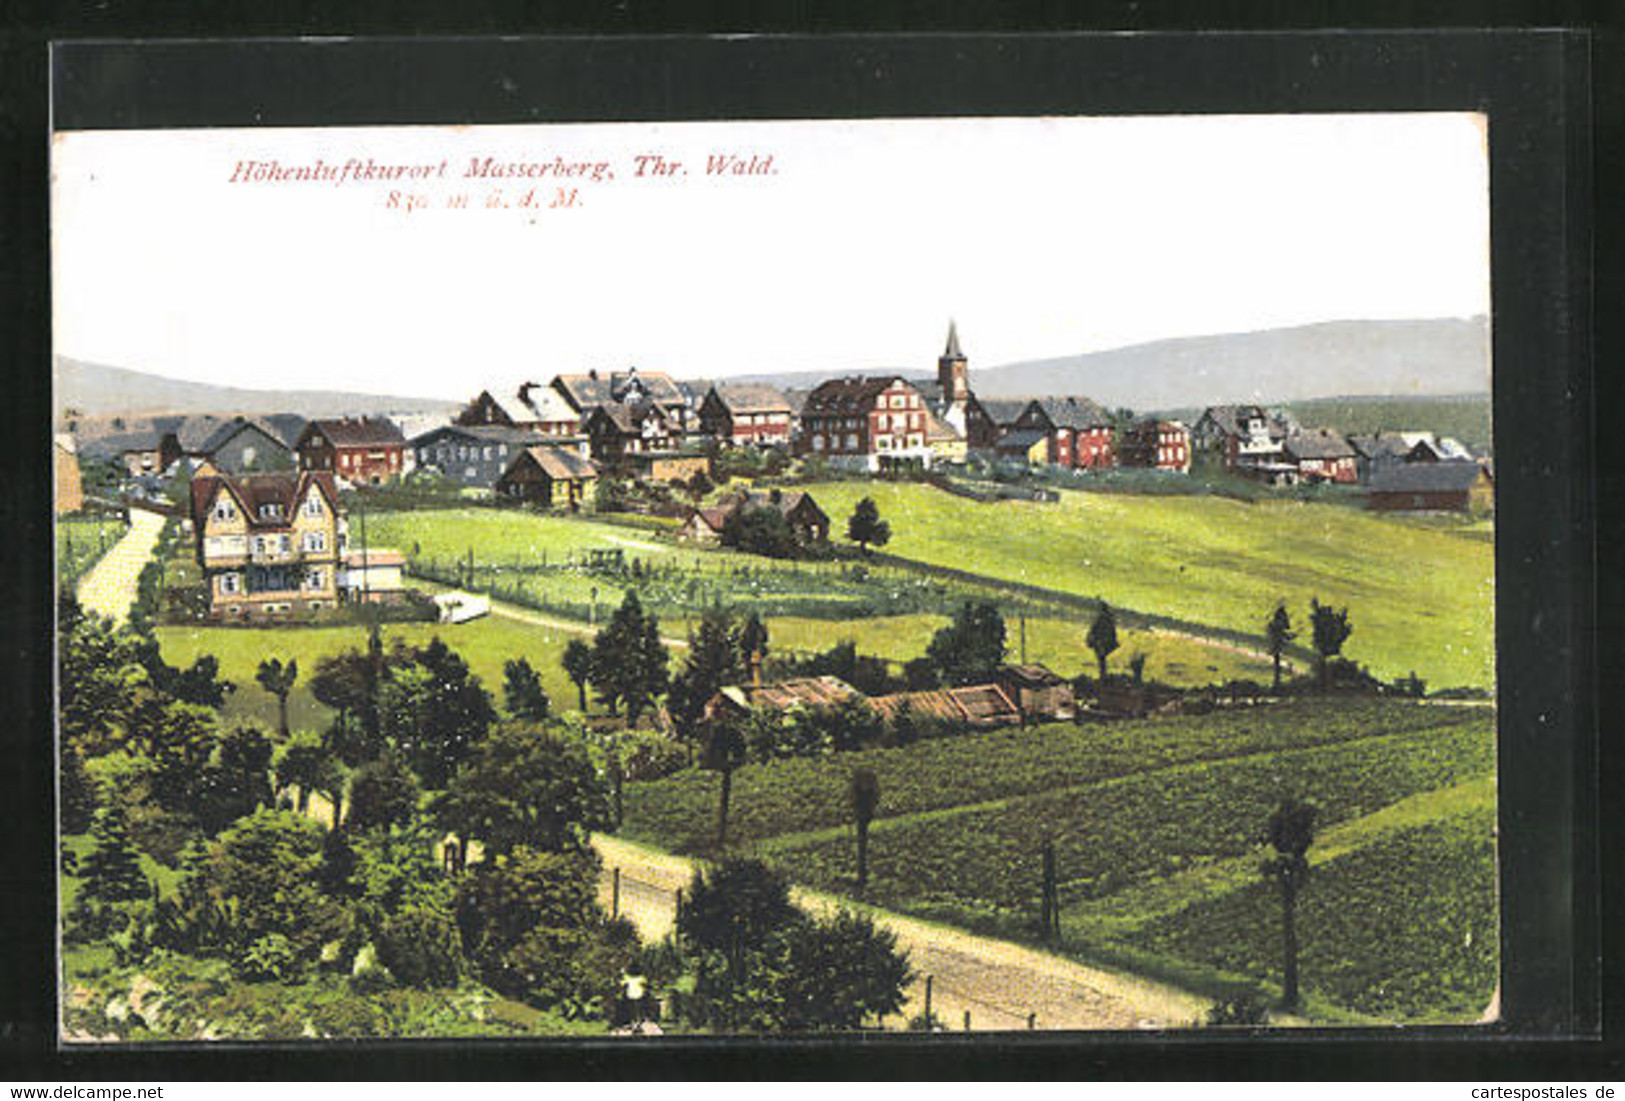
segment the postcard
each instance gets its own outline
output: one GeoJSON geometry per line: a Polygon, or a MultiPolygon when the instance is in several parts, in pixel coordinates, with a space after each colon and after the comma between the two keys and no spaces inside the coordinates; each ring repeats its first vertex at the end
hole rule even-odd
{"type": "Polygon", "coordinates": [[[1485,117],[1461,112],[58,131],[52,145],[61,1039],[70,1044],[434,1037],[639,1038],[727,1034],[1367,1028],[1496,1021],[1502,959],[1496,840],[1495,466],[1491,419],[1489,192],[1485,117]]]}

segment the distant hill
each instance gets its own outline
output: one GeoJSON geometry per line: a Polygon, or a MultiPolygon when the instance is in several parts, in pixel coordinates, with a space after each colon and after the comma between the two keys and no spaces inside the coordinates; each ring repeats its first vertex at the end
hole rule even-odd
{"type": "Polygon", "coordinates": [[[298,390],[266,390],[220,386],[172,379],[123,368],[88,363],[57,356],[54,391],[54,407],[60,417],[68,408],[90,417],[110,415],[133,416],[161,413],[217,413],[258,415],[287,412],[310,418],[358,414],[405,413],[438,413],[456,409],[456,403],[444,400],[336,391],[298,390]]]}
{"type": "MultiPolygon", "coordinates": [[[[1333,397],[1485,394],[1489,393],[1490,334],[1487,318],[1398,321],[1335,321],[1273,330],[1168,339],[1099,352],[995,366],[979,365],[973,341],[968,343],[972,387],[978,395],[997,398],[1060,394],[1087,395],[1106,405],[1152,410],[1254,400],[1271,404],[1333,397]]],[[[792,388],[805,387],[833,374],[901,374],[911,378],[932,376],[935,368],[833,368],[829,371],[750,376],[754,380],[792,388]]]]}

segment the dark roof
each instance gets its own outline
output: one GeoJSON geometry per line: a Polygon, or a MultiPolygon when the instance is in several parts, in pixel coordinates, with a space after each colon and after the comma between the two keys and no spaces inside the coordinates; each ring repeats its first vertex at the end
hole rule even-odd
{"type": "Polygon", "coordinates": [[[356,418],[346,417],[335,419],[320,419],[309,421],[305,433],[321,433],[334,447],[344,447],[404,445],[405,439],[397,426],[385,418],[360,417],[356,418]]]}
{"type": "Polygon", "coordinates": [[[798,415],[803,411],[807,399],[812,391],[804,388],[793,388],[784,390],[783,395],[792,412],[798,415]]]}
{"type": "Polygon", "coordinates": [[[1026,429],[1007,432],[998,439],[996,445],[999,450],[1016,449],[1027,450],[1037,443],[1047,440],[1047,433],[1039,429],[1026,429]]]}
{"type": "Polygon", "coordinates": [[[742,495],[739,499],[747,511],[764,508],[776,510],[787,517],[801,508],[810,508],[827,521],[827,516],[808,492],[802,491],[771,491],[751,490],[742,495]]]}
{"type": "Polygon", "coordinates": [[[297,414],[285,413],[269,414],[259,418],[274,434],[282,442],[290,448],[296,443],[307,422],[306,418],[297,414]]]}
{"type": "Polygon", "coordinates": [[[687,404],[682,392],[668,374],[661,372],[643,372],[634,367],[625,372],[573,374],[559,374],[552,383],[577,409],[622,402],[632,383],[636,381],[652,401],[662,404],[687,404]]]}
{"type": "Polygon", "coordinates": [[[1347,438],[1348,442],[1358,455],[1367,459],[1397,458],[1407,455],[1421,438],[1421,433],[1378,433],[1371,435],[1352,435],[1347,438]]]}
{"type": "Polygon", "coordinates": [[[1030,405],[1036,405],[1056,428],[1085,429],[1106,426],[1110,423],[1106,410],[1092,399],[1085,397],[1067,397],[1036,398],[1030,405]]]}
{"type": "Polygon", "coordinates": [[[410,442],[413,447],[423,446],[444,435],[451,435],[487,443],[498,443],[525,446],[540,442],[546,438],[538,430],[500,425],[478,425],[472,426],[442,425],[413,438],[410,442]]]}
{"type": "Polygon", "coordinates": [[[878,376],[855,376],[828,380],[822,383],[808,395],[802,410],[802,416],[867,411],[879,395],[901,379],[895,375],[878,376]]]}
{"type": "Polygon", "coordinates": [[[977,401],[983,410],[994,423],[1002,426],[1011,424],[1018,420],[1032,403],[1031,399],[994,399],[977,397],[977,401]]]}
{"type": "Polygon", "coordinates": [[[1285,451],[1296,459],[1336,459],[1353,457],[1355,452],[1346,439],[1330,429],[1321,428],[1303,432],[1288,437],[1285,442],[1285,451]]]}
{"type": "Polygon", "coordinates": [[[575,450],[564,447],[538,445],[529,447],[513,462],[518,463],[525,456],[529,456],[548,477],[557,481],[579,480],[597,478],[599,473],[597,465],[591,460],[582,456],[575,450]]]}
{"type": "Polygon", "coordinates": [[[943,359],[965,359],[961,349],[955,321],[950,320],[950,324],[943,359]]]}
{"type": "Polygon", "coordinates": [[[1463,492],[1470,489],[1479,476],[1480,468],[1478,463],[1470,460],[1445,460],[1434,463],[1381,462],[1373,466],[1368,487],[1370,492],[1381,493],[1463,492]]]}
{"type": "Polygon", "coordinates": [[[730,686],[723,689],[721,694],[735,703],[750,708],[762,707],[782,710],[798,704],[805,707],[832,707],[853,699],[861,700],[866,698],[850,685],[836,677],[822,676],[792,679],[758,686],[730,686]]]}
{"type": "Polygon", "coordinates": [[[659,405],[639,403],[633,406],[618,402],[596,406],[588,416],[588,422],[595,416],[602,415],[623,435],[642,435],[641,422],[649,416],[657,417],[665,430],[670,431],[672,426],[666,413],[659,405]]]}
{"type": "Polygon", "coordinates": [[[206,443],[221,427],[232,424],[232,419],[209,414],[172,415],[153,418],[153,426],[162,436],[174,436],[181,451],[190,454],[202,454],[206,443]]]}
{"type": "Polygon", "coordinates": [[[792,412],[792,408],[784,394],[775,388],[764,384],[719,384],[712,386],[711,391],[730,413],[792,412]]]}
{"type": "Polygon", "coordinates": [[[222,424],[201,443],[197,450],[199,454],[212,455],[240,432],[250,428],[261,433],[271,441],[279,446],[286,448],[286,444],[274,427],[259,418],[250,418],[238,416],[222,424]]]}
{"type": "Polygon", "coordinates": [[[108,458],[130,452],[158,451],[161,441],[161,434],[153,430],[116,433],[80,441],[79,452],[89,458],[108,458]]]}
{"type": "Polygon", "coordinates": [[[234,477],[218,474],[195,477],[190,483],[191,513],[196,530],[202,532],[204,513],[212,500],[217,487],[224,486],[239,502],[251,527],[287,527],[292,520],[294,509],[308,487],[314,483],[326,497],[330,506],[337,510],[338,500],[331,472],[316,472],[259,474],[234,477]],[[281,517],[274,519],[260,519],[260,505],[274,502],[283,506],[281,517]]]}

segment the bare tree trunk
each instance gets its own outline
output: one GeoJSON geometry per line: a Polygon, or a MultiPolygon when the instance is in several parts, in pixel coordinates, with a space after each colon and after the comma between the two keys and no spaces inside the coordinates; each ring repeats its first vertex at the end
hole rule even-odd
{"type": "Polygon", "coordinates": [[[719,853],[725,849],[728,812],[731,793],[732,769],[724,769],[722,773],[722,780],[719,796],[717,842],[717,849],[719,853]]]}
{"type": "Polygon", "coordinates": [[[1278,652],[1273,654],[1273,691],[1278,694],[1280,689],[1281,679],[1281,656],[1278,652]]]}
{"type": "Polygon", "coordinates": [[[285,691],[278,693],[279,707],[279,731],[281,739],[284,743],[289,739],[288,705],[288,693],[285,691]]]}
{"type": "Polygon", "coordinates": [[[869,824],[865,821],[860,821],[857,826],[857,883],[860,888],[866,886],[868,877],[867,858],[869,824]]]}
{"type": "Polygon", "coordinates": [[[1284,961],[1283,959],[1283,1007],[1289,1011],[1297,1009],[1299,1000],[1298,965],[1298,946],[1295,921],[1296,886],[1288,879],[1282,879],[1284,961]]]}

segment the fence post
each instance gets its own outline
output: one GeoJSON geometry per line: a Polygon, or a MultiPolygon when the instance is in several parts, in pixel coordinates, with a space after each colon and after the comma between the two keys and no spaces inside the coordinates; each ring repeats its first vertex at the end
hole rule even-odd
{"type": "Polygon", "coordinates": [[[619,867],[614,867],[612,871],[612,902],[611,913],[612,919],[619,917],[621,874],[619,867]]]}
{"type": "Polygon", "coordinates": [[[964,1012],[963,1022],[964,1020],[964,1030],[968,1032],[971,1030],[971,1011],[967,1008],[964,1012]]]}
{"type": "Polygon", "coordinates": [[[929,1028],[932,1017],[932,1000],[933,976],[927,974],[925,982],[924,1017],[929,1030],[929,1028]]]}

